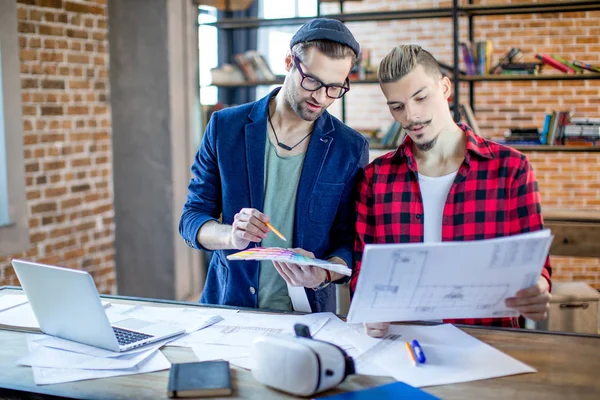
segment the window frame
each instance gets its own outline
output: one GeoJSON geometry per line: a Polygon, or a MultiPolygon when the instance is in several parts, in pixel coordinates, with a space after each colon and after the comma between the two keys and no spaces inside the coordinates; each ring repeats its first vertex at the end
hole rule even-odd
{"type": "Polygon", "coordinates": [[[6,166],[0,166],[0,169],[6,167],[9,223],[4,225],[0,226],[0,257],[26,251],[29,247],[29,233],[28,212],[26,198],[26,191],[22,116],[20,64],[17,22],[17,1],[0,1],[0,44],[2,53],[0,59],[1,65],[2,93],[4,122],[4,138],[6,154],[6,166]]]}

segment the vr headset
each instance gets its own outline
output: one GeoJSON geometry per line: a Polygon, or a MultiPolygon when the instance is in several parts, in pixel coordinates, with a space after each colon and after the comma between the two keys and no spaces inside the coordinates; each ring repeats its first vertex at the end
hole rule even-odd
{"type": "Polygon", "coordinates": [[[252,370],[253,376],[261,383],[284,392],[299,396],[310,396],[336,386],[345,380],[347,376],[355,373],[355,367],[353,359],[340,347],[328,342],[312,339],[307,325],[295,324],[296,336],[275,335],[261,336],[254,341],[251,354],[255,364],[252,370]]]}

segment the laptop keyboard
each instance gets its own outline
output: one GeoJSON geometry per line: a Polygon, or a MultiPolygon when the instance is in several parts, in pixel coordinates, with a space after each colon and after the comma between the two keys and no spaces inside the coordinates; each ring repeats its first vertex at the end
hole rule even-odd
{"type": "Polygon", "coordinates": [[[127,330],[120,328],[113,327],[114,332],[118,341],[119,345],[126,345],[147,339],[154,336],[127,330]]]}

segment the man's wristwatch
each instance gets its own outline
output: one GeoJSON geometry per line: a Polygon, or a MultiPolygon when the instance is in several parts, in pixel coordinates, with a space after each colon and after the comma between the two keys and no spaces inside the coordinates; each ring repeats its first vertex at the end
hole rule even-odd
{"type": "Polygon", "coordinates": [[[314,291],[318,291],[323,289],[327,287],[331,282],[331,275],[329,270],[325,270],[326,274],[326,279],[321,283],[317,286],[313,288],[314,291]]]}

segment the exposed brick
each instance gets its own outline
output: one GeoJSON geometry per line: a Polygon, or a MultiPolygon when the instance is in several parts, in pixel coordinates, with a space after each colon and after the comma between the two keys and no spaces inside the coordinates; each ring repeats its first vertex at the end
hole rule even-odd
{"type": "Polygon", "coordinates": [[[88,114],[89,112],[89,107],[85,106],[71,106],[69,107],[68,108],[68,114],[71,115],[79,115],[88,114]]]}
{"type": "Polygon", "coordinates": [[[40,61],[49,62],[62,62],[64,57],[62,53],[44,51],[40,53],[40,61]]]}
{"type": "Polygon", "coordinates": [[[62,0],[37,0],[37,5],[41,7],[47,7],[51,8],[62,9],[63,5],[63,4],[62,0]]]}
{"type": "Polygon", "coordinates": [[[50,188],[45,190],[44,193],[45,197],[48,198],[58,197],[62,196],[67,193],[67,189],[64,187],[60,187],[58,188],[50,188]]]}
{"type": "Polygon", "coordinates": [[[89,63],[89,56],[82,54],[69,54],[68,57],[68,62],[71,63],[76,63],[85,64],[89,63]]]}
{"type": "Polygon", "coordinates": [[[44,89],[59,89],[61,90],[65,88],[65,84],[64,80],[42,80],[41,82],[43,90],[44,89]]]}
{"type": "Polygon", "coordinates": [[[67,31],[66,32],[68,37],[74,38],[87,39],[88,37],[88,33],[84,30],[71,29],[67,29],[67,31]]]}
{"type": "Polygon", "coordinates": [[[63,107],[61,106],[43,106],[45,107],[41,107],[41,113],[43,116],[46,115],[63,115],[63,107]]]}
{"type": "Polygon", "coordinates": [[[18,25],[18,31],[21,33],[35,33],[35,25],[31,23],[23,22],[19,22],[18,25]]]}
{"type": "Polygon", "coordinates": [[[32,214],[36,214],[40,213],[56,211],[57,209],[57,204],[54,202],[50,202],[46,203],[42,203],[34,206],[32,206],[31,211],[32,214]]]}
{"type": "Polygon", "coordinates": [[[31,10],[29,13],[29,20],[36,21],[40,21],[42,20],[43,14],[41,11],[37,10],[31,10]]]}
{"type": "Polygon", "coordinates": [[[64,27],[45,25],[39,25],[39,32],[41,35],[58,36],[62,36],[64,33],[64,27]]]}
{"type": "Polygon", "coordinates": [[[71,186],[71,192],[73,193],[77,193],[87,191],[90,189],[90,185],[88,184],[81,184],[83,185],[79,185],[71,186]]]}
{"type": "Polygon", "coordinates": [[[38,80],[36,79],[22,79],[21,82],[21,88],[24,89],[28,89],[37,88],[38,86],[38,80]]]}
{"type": "Polygon", "coordinates": [[[38,54],[36,50],[21,50],[20,53],[20,60],[23,61],[30,61],[37,60],[38,57],[37,56],[38,54]]]}
{"type": "Polygon", "coordinates": [[[55,161],[45,162],[44,165],[44,171],[48,171],[64,169],[66,164],[65,161],[61,160],[59,161],[55,161]]]}
{"type": "Polygon", "coordinates": [[[65,10],[82,14],[92,14],[103,15],[105,11],[103,8],[93,5],[87,4],[75,3],[67,1],[65,5],[65,10]]]}

